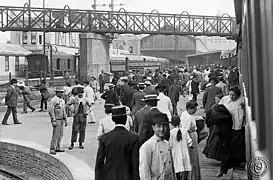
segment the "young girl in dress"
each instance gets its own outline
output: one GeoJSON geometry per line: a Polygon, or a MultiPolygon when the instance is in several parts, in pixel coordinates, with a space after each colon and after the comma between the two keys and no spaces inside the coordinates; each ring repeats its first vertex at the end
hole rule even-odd
{"type": "Polygon", "coordinates": [[[177,180],[188,180],[188,175],[189,173],[192,169],[191,165],[189,152],[188,147],[193,148],[193,142],[188,133],[186,129],[184,128],[179,127],[180,123],[180,117],[178,116],[173,116],[171,120],[170,140],[169,140],[173,158],[174,164],[174,168],[177,178],[177,180]]]}

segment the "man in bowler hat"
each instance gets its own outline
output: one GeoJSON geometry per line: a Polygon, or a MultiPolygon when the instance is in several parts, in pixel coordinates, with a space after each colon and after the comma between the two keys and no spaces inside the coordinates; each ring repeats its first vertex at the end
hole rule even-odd
{"type": "Polygon", "coordinates": [[[126,109],[124,106],[117,106],[112,108],[112,119],[116,124],[115,128],[111,131],[101,136],[98,149],[95,168],[95,180],[139,180],[139,153],[140,143],[139,138],[137,135],[130,132],[126,130],[125,126],[127,118],[126,109]]]}
{"type": "Polygon", "coordinates": [[[14,124],[20,124],[22,123],[18,121],[17,116],[17,108],[16,110],[18,99],[18,92],[16,88],[17,80],[18,79],[12,79],[10,83],[10,87],[8,87],[7,92],[5,98],[5,105],[7,105],[7,110],[2,121],[3,126],[4,125],[8,125],[7,121],[8,121],[9,116],[12,112],[14,124]]]}
{"type": "Polygon", "coordinates": [[[176,180],[171,152],[169,144],[167,140],[165,140],[165,136],[168,130],[169,122],[168,118],[166,114],[160,113],[162,114],[157,114],[153,116],[152,121],[152,127],[154,132],[153,136],[142,145],[140,149],[140,164],[139,168],[140,174],[140,180],[157,179],[172,180],[176,180]]]}

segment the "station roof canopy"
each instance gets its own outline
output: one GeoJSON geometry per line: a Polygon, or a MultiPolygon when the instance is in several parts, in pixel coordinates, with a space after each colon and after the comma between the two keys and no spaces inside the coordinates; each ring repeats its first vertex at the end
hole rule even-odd
{"type": "Polygon", "coordinates": [[[216,51],[213,51],[201,53],[189,55],[185,56],[188,58],[191,57],[201,56],[213,54],[220,53],[222,52],[219,50],[216,51]]]}
{"type": "Polygon", "coordinates": [[[25,56],[32,53],[32,52],[27,50],[21,46],[19,45],[12,44],[8,44],[0,43],[0,56],[25,56]]]}

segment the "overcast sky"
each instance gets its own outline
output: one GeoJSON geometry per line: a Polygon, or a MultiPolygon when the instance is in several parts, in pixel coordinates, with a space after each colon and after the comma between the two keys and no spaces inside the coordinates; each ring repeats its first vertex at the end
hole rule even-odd
{"type": "MultiPolygon", "coordinates": [[[[172,13],[179,14],[184,11],[186,11],[190,14],[195,15],[211,15],[213,16],[220,13],[221,14],[227,13],[231,16],[235,16],[234,8],[233,4],[234,0],[114,0],[115,5],[121,3],[125,4],[124,8],[128,11],[141,12],[150,12],[154,9],[161,13],[172,13]]],[[[91,6],[95,0],[45,0],[46,7],[62,8],[66,5],[69,5],[71,9],[91,9],[91,6]]],[[[1,6],[22,6],[29,0],[6,0],[8,1],[1,0],[1,6]]],[[[8,32],[4,33],[0,33],[0,42],[6,42],[9,37],[9,33],[8,32]]],[[[38,7],[42,7],[43,0],[31,0],[32,6],[38,7]]],[[[96,0],[98,4],[109,4],[112,0],[96,0]]],[[[98,7],[97,9],[105,10],[109,10],[109,8],[105,8],[98,7]]],[[[115,7],[115,10],[119,10],[120,7],[115,7]]]]}

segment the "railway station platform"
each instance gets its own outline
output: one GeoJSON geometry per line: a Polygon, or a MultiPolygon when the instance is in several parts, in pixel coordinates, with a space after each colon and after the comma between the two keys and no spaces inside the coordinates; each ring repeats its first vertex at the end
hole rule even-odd
{"type": "MultiPolygon", "coordinates": [[[[32,142],[38,144],[48,149],[49,153],[49,147],[52,134],[52,128],[49,117],[47,112],[35,112],[31,113],[23,114],[18,113],[18,119],[24,123],[20,125],[14,125],[13,126],[11,116],[9,120],[10,125],[6,126],[0,125],[0,138],[17,140],[15,141],[32,142]]],[[[98,127],[98,123],[94,124],[88,124],[86,131],[86,140],[84,144],[85,149],[80,149],[76,144],[74,149],[70,151],[68,148],[70,144],[71,133],[72,129],[72,118],[68,118],[68,127],[65,127],[64,134],[62,142],[62,148],[67,151],[64,152],[74,157],[87,164],[93,171],[89,173],[94,173],[95,162],[98,143],[96,137],[98,127]]],[[[231,180],[233,170],[230,170],[228,174],[222,177],[218,178],[215,176],[218,174],[220,166],[220,162],[208,159],[202,154],[206,142],[204,139],[199,145],[199,152],[201,168],[202,180],[231,180]]],[[[95,109],[97,121],[104,116],[103,108],[104,102],[100,99],[96,102],[95,109]]],[[[1,107],[0,114],[0,118],[2,119],[4,115],[3,107],[1,107]]],[[[199,109],[197,114],[202,115],[203,114],[203,110],[199,109]]],[[[22,108],[18,107],[18,112],[20,112],[22,108]]],[[[36,106],[38,109],[38,104],[36,106]]]]}

